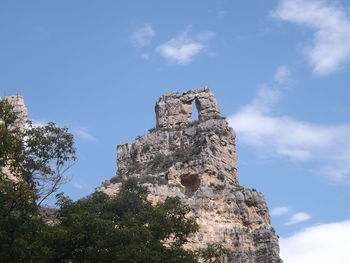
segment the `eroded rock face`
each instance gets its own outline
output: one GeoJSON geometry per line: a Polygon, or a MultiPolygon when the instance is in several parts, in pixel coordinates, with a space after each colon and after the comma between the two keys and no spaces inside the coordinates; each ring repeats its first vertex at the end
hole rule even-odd
{"type": "Polygon", "coordinates": [[[14,126],[23,130],[25,129],[25,127],[27,119],[28,112],[26,106],[25,106],[23,97],[18,95],[14,95],[12,96],[8,96],[1,98],[0,99],[1,100],[5,100],[14,107],[13,108],[13,109],[15,113],[16,113],[18,118],[16,120],[14,126]]]}
{"type": "MultiPolygon", "coordinates": [[[[17,118],[14,123],[8,128],[18,128],[23,132],[25,128],[26,125],[28,112],[26,106],[25,106],[23,97],[18,95],[14,95],[12,96],[8,96],[1,98],[0,99],[1,100],[5,100],[10,104],[13,106],[13,111],[17,114],[17,118]]],[[[1,173],[5,174],[9,179],[14,181],[18,181],[18,178],[13,175],[10,171],[9,167],[1,167],[0,169],[1,173]]],[[[0,123],[3,122],[0,118],[0,123]]]]}
{"type": "Polygon", "coordinates": [[[117,192],[121,181],[129,177],[138,177],[143,184],[147,185],[150,192],[149,199],[155,203],[164,200],[169,196],[177,196],[192,209],[191,215],[195,217],[200,227],[199,232],[192,236],[188,246],[194,249],[203,248],[212,243],[220,243],[234,252],[222,262],[237,263],[280,263],[278,239],[270,225],[270,218],[267,205],[262,194],[253,190],[239,186],[237,168],[237,155],[235,147],[235,134],[226,121],[220,114],[215,97],[207,87],[188,91],[182,94],[176,93],[166,93],[157,101],[155,109],[157,122],[156,126],[149,134],[139,137],[133,142],[117,146],[117,162],[118,168],[116,177],[103,183],[99,190],[111,194],[117,192]],[[192,122],[192,101],[196,102],[199,120],[192,122]]]}
{"type": "Polygon", "coordinates": [[[201,122],[206,120],[220,118],[220,115],[215,97],[211,92],[209,88],[203,87],[188,91],[182,94],[176,93],[167,93],[160,97],[156,104],[155,108],[157,124],[156,128],[165,128],[169,129],[184,128],[188,126],[192,121],[191,117],[192,115],[192,102],[195,101],[198,112],[198,117],[201,122]]]}
{"type": "Polygon", "coordinates": [[[182,180],[186,185],[186,177],[193,175],[197,175],[200,186],[205,186],[211,183],[226,185],[234,185],[238,183],[237,174],[237,157],[234,145],[234,134],[232,129],[227,126],[227,122],[222,119],[212,119],[205,121],[192,124],[183,129],[177,130],[157,129],[151,133],[138,138],[135,142],[117,146],[118,157],[117,161],[118,167],[117,175],[122,178],[126,178],[130,176],[136,176],[140,177],[152,175],[165,179],[171,185],[180,185],[182,180]]]}

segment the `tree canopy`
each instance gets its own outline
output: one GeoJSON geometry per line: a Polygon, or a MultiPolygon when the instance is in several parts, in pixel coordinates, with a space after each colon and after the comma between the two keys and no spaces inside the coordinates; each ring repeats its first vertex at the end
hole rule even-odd
{"type": "Polygon", "coordinates": [[[13,125],[17,118],[12,106],[0,99],[0,262],[24,262],[29,263],[76,262],[155,263],[168,262],[173,263],[220,262],[220,257],[229,251],[218,245],[210,245],[207,249],[196,251],[183,248],[189,241],[189,236],[198,230],[198,226],[194,218],[187,216],[190,211],[189,207],[181,203],[179,198],[168,198],[163,202],[153,204],[147,199],[148,191],[134,177],[122,183],[117,194],[113,196],[109,196],[102,192],[96,192],[80,200],[74,202],[62,193],[57,195],[57,207],[49,220],[45,219],[44,213],[48,209],[41,206],[42,202],[64,182],[64,173],[76,160],[73,135],[69,133],[67,128],[59,128],[53,123],[49,123],[45,126],[34,126],[30,121],[24,130],[13,125]]]}
{"type": "Polygon", "coordinates": [[[36,201],[40,204],[44,202],[49,196],[58,190],[60,186],[67,181],[65,173],[75,162],[77,158],[73,135],[68,132],[68,127],[58,128],[55,123],[51,122],[43,126],[34,125],[31,121],[27,121],[25,129],[22,129],[16,125],[18,117],[12,105],[8,103],[6,99],[0,99],[0,172],[9,174],[13,177],[19,180],[25,181],[34,192],[36,201]]]}
{"type": "Polygon", "coordinates": [[[187,206],[182,205],[178,198],[169,198],[154,206],[147,199],[147,189],[138,184],[136,180],[132,179],[125,182],[121,187],[119,194],[111,197],[101,192],[96,192],[84,199],[74,202],[60,194],[58,199],[59,210],[57,214],[57,224],[51,227],[47,237],[48,256],[52,262],[57,259],[75,262],[152,262],[179,262],[197,262],[195,253],[182,247],[188,240],[189,234],[196,232],[198,227],[194,219],[185,217],[189,210],[187,206]]]}

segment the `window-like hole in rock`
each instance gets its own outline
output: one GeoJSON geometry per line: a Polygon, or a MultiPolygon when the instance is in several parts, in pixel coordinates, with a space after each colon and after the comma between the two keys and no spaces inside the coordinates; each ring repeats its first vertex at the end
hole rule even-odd
{"type": "Polygon", "coordinates": [[[183,175],[179,178],[181,179],[181,183],[186,189],[186,190],[195,192],[199,187],[200,183],[200,180],[198,174],[185,174],[187,175],[183,175]]]}
{"type": "Polygon", "coordinates": [[[198,112],[196,104],[194,100],[193,100],[191,104],[192,106],[192,114],[191,118],[192,116],[192,121],[197,121],[198,119],[198,112]]]}

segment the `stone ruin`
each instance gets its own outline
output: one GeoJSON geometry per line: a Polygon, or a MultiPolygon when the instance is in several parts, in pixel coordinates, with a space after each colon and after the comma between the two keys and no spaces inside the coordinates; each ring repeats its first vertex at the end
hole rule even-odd
{"type": "Polygon", "coordinates": [[[148,134],[138,137],[134,142],[117,145],[117,175],[106,181],[97,189],[111,195],[117,192],[122,181],[130,177],[137,177],[141,183],[148,187],[150,193],[148,198],[155,203],[164,200],[169,196],[178,196],[184,204],[188,205],[192,210],[190,215],[195,217],[200,227],[199,232],[192,236],[188,247],[195,249],[206,247],[208,244],[219,243],[232,250],[232,254],[222,261],[229,263],[280,263],[278,238],[270,224],[270,218],[268,208],[262,193],[240,186],[238,181],[237,164],[237,156],[235,144],[235,133],[224,118],[220,114],[216,100],[209,88],[203,87],[182,93],[166,93],[160,97],[155,106],[156,118],[156,127],[150,130],[148,134]],[[194,100],[198,113],[198,121],[192,121],[192,104],[194,100]]]}

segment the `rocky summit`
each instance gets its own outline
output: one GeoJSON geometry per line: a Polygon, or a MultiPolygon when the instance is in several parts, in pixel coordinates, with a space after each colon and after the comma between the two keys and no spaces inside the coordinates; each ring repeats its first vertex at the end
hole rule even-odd
{"type": "Polygon", "coordinates": [[[111,195],[117,192],[122,181],[130,177],[137,177],[142,184],[148,187],[150,193],[148,198],[154,202],[162,201],[169,196],[177,196],[191,208],[191,216],[195,217],[200,227],[199,231],[191,237],[189,247],[194,249],[203,248],[210,244],[220,243],[233,252],[222,262],[233,263],[280,263],[278,237],[270,224],[269,210],[262,193],[240,186],[238,181],[237,160],[237,154],[235,146],[235,133],[220,113],[216,99],[208,87],[202,87],[181,94],[172,92],[162,95],[156,103],[155,109],[156,117],[156,127],[151,129],[149,133],[139,137],[133,142],[117,146],[117,175],[104,183],[97,189],[111,195]],[[198,120],[192,121],[192,105],[193,101],[198,111],[198,120]]]}

